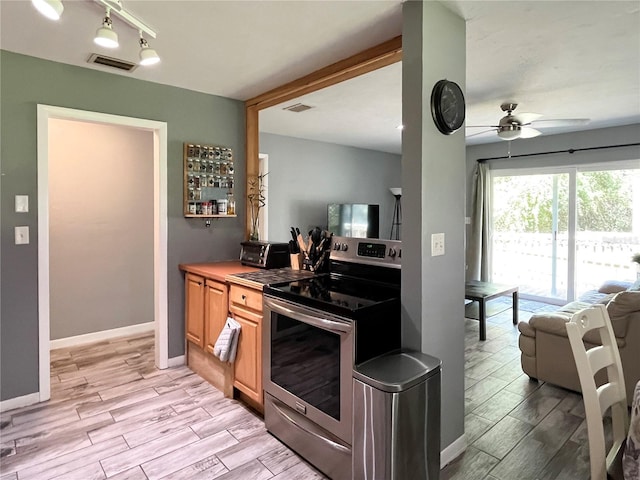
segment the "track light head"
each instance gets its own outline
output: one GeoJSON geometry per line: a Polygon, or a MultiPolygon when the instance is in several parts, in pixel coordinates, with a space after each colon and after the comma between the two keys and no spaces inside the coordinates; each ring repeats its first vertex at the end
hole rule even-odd
{"type": "Polygon", "coordinates": [[[149,47],[147,40],[142,37],[142,34],[139,41],[141,49],[139,54],[140,58],[140,64],[144,66],[149,66],[160,62],[160,58],[156,51],[149,47]]]}
{"type": "Polygon", "coordinates": [[[110,12],[108,8],[105,17],[103,21],[102,27],[98,28],[94,40],[96,44],[106,48],[116,48],[119,46],[117,33],[112,29],[112,22],[110,18],[110,12]]]}
{"type": "Polygon", "coordinates": [[[42,14],[48,18],[54,20],[59,20],[63,12],[64,7],[61,0],[32,0],[33,6],[42,14]]]}

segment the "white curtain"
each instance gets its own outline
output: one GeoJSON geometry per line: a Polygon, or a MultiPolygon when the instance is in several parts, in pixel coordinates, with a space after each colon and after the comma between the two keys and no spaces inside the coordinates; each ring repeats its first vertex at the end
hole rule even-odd
{"type": "Polygon", "coordinates": [[[474,174],[474,179],[472,193],[472,204],[471,235],[467,252],[467,280],[473,280],[490,281],[490,252],[491,230],[490,218],[491,212],[491,177],[488,165],[478,162],[474,174]]]}

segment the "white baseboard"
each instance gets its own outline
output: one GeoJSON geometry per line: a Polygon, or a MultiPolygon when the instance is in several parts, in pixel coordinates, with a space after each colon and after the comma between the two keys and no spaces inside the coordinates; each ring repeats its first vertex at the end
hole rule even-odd
{"type": "Polygon", "coordinates": [[[459,437],[452,443],[443,450],[441,451],[441,455],[440,459],[441,469],[450,463],[463,453],[466,449],[466,438],[464,433],[463,435],[459,437]]]}
{"type": "Polygon", "coordinates": [[[186,364],[185,359],[185,355],[180,355],[182,356],[173,357],[168,359],[168,368],[170,368],[184,365],[186,364]]]}
{"type": "Polygon", "coordinates": [[[10,410],[27,406],[40,402],[40,392],[36,392],[27,395],[10,399],[5,400],[0,403],[0,411],[4,412],[10,410]]]}
{"type": "Polygon", "coordinates": [[[92,343],[119,337],[132,335],[154,331],[154,321],[145,323],[107,330],[54,340],[50,340],[50,349],[54,349],[63,348],[92,343]]]}

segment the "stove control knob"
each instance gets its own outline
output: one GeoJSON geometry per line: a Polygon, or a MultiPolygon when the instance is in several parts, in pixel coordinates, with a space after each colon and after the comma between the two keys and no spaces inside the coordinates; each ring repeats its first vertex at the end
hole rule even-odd
{"type": "Polygon", "coordinates": [[[342,251],[347,251],[348,249],[348,245],[346,243],[342,243],[341,248],[342,251]]]}
{"type": "Polygon", "coordinates": [[[396,250],[394,248],[390,248],[388,254],[391,258],[395,258],[396,254],[396,250]]]}
{"type": "Polygon", "coordinates": [[[340,245],[337,241],[334,245],[334,250],[340,250],[340,245]]]}
{"type": "Polygon", "coordinates": [[[265,247],[263,247],[265,246],[261,247],[259,255],[260,257],[264,257],[265,253],[265,247]]]}

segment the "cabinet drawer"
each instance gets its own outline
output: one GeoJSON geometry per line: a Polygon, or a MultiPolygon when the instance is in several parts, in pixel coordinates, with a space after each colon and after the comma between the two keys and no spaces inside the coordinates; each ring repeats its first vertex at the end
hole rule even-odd
{"type": "Polygon", "coordinates": [[[231,284],[229,297],[231,305],[235,304],[244,307],[260,312],[262,312],[262,292],[252,289],[231,284]]]}

